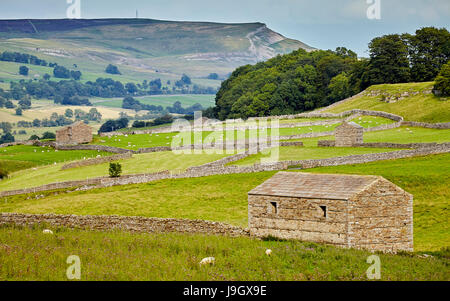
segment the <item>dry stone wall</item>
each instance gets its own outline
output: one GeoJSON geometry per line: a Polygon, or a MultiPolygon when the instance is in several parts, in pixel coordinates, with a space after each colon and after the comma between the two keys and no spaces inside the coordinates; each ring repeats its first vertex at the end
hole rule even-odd
{"type": "Polygon", "coordinates": [[[303,160],[293,161],[285,161],[263,164],[256,164],[248,166],[226,166],[221,164],[217,164],[188,168],[184,173],[172,173],[168,171],[164,171],[157,173],[146,174],[126,175],[121,177],[115,178],[104,177],[78,181],[72,181],[49,184],[37,187],[10,191],[4,191],[0,192],[0,197],[4,197],[22,194],[30,194],[39,192],[80,187],[83,189],[88,189],[106,187],[118,185],[137,184],[145,183],[157,180],[201,177],[214,175],[244,173],[285,170],[292,167],[299,169],[306,169],[324,166],[332,166],[365,163],[384,160],[405,158],[435,154],[450,153],[450,142],[433,146],[415,149],[380,153],[347,156],[324,159],[303,160]]]}
{"type": "Polygon", "coordinates": [[[247,229],[242,228],[218,222],[198,220],[163,218],[132,217],[124,216],[88,216],[42,214],[44,215],[30,214],[4,213],[0,213],[0,225],[11,225],[24,226],[44,224],[59,227],[77,228],[94,230],[107,231],[116,229],[133,232],[154,233],[167,232],[198,233],[212,235],[243,236],[248,236],[249,234],[247,229]]]}
{"type": "Polygon", "coordinates": [[[66,164],[62,166],[61,170],[65,170],[68,169],[81,167],[86,166],[96,165],[108,162],[112,162],[114,161],[132,158],[132,154],[133,153],[129,152],[127,153],[110,156],[107,156],[95,158],[84,160],[77,161],[66,164]]]}

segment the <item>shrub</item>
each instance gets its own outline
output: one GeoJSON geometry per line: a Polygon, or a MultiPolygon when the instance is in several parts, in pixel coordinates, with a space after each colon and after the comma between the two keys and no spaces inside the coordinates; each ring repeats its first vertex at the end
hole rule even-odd
{"type": "Polygon", "coordinates": [[[50,132],[46,132],[44,133],[43,134],[42,139],[56,139],[56,137],[55,133],[50,132]]]}
{"type": "Polygon", "coordinates": [[[40,140],[39,136],[35,135],[31,135],[33,136],[30,136],[29,140],[40,140]]]}
{"type": "Polygon", "coordinates": [[[121,74],[121,73],[118,68],[117,66],[110,64],[106,67],[106,68],[105,72],[111,74],[121,74]]]}
{"type": "Polygon", "coordinates": [[[120,163],[115,163],[111,162],[109,165],[109,173],[110,177],[114,178],[115,177],[120,177],[122,172],[122,168],[120,163]]]}
{"type": "Polygon", "coordinates": [[[435,80],[435,84],[434,88],[435,94],[439,94],[445,96],[449,96],[450,94],[450,60],[448,63],[443,66],[439,74],[436,78],[435,80]]]}
{"type": "Polygon", "coordinates": [[[19,74],[24,76],[28,76],[29,70],[26,66],[20,66],[19,70],[19,74]]]}

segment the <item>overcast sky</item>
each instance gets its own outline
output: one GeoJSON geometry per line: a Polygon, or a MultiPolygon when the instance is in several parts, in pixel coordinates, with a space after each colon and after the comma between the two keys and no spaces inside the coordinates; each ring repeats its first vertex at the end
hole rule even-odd
{"type": "MultiPolygon", "coordinates": [[[[134,17],[137,8],[140,18],[147,18],[167,20],[206,21],[234,23],[260,22],[265,23],[272,29],[288,37],[300,40],[314,47],[325,49],[334,49],[339,46],[344,46],[355,51],[361,56],[367,56],[367,44],[374,37],[391,33],[413,32],[420,27],[428,26],[445,27],[449,30],[450,16],[450,0],[280,0],[128,0],[124,1],[106,0],[79,0],[81,4],[81,18],[127,18],[134,17]],[[381,18],[369,20],[367,16],[367,8],[375,1],[380,1],[381,9],[381,18]]],[[[67,0],[0,0],[0,19],[33,18],[66,18],[67,0]]]]}

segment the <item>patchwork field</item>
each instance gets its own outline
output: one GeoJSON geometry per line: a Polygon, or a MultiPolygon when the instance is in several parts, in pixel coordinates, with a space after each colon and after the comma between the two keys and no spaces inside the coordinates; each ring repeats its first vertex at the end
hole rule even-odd
{"type": "MultiPolygon", "coordinates": [[[[189,94],[187,95],[160,95],[140,97],[136,97],[135,99],[139,100],[142,104],[159,106],[160,105],[165,108],[168,106],[172,106],[175,102],[179,101],[183,107],[188,107],[193,105],[197,103],[201,104],[205,109],[214,105],[215,95],[201,95],[189,94]]],[[[122,108],[122,102],[123,98],[103,99],[94,98],[90,100],[94,105],[99,106],[117,108],[122,108]]]]}
{"type": "MultiPolygon", "coordinates": [[[[274,281],[289,280],[293,281],[312,280],[366,280],[367,258],[372,253],[365,251],[347,250],[311,243],[304,243],[296,241],[264,241],[247,238],[234,238],[215,236],[176,234],[132,234],[124,232],[98,232],[77,230],[57,229],[54,236],[43,235],[41,227],[31,229],[23,228],[0,227],[0,263],[0,280],[66,280],[67,254],[74,254],[80,257],[81,265],[81,280],[101,281],[110,280],[154,280],[215,281],[248,280],[274,281]],[[215,265],[207,268],[199,266],[200,259],[213,255],[216,259],[215,265]],[[268,257],[263,253],[269,248],[273,251],[272,256],[268,257]]],[[[382,265],[381,280],[448,280],[448,252],[434,253],[434,258],[421,258],[409,254],[397,255],[379,254],[382,265]]]]}
{"type": "MultiPolygon", "coordinates": [[[[38,186],[51,183],[85,179],[106,176],[110,175],[108,174],[109,163],[81,167],[63,170],[60,169],[65,163],[59,163],[48,166],[45,166],[30,170],[19,171],[10,175],[8,179],[0,182],[0,190],[12,190],[38,186]]],[[[122,169],[123,175],[130,174],[151,173],[160,171],[169,170],[175,172],[182,172],[188,167],[200,165],[220,159],[228,155],[208,154],[177,155],[171,152],[158,152],[156,153],[138,154],[129,159],[121,160],[122,169]]]]}
{"type": "MultiPolygon", "coordinates": [[[[37,199],[22,195],[5,198],[0,204],[0,212],[73,214],[84,215],[117,215],[198,219],[224,222],[243,227],[247,227],[247,192],[271,177],[276,172],[264,172],[262,173],[223,175],[198,178],[165,180],[144,184],[120,186],[59,194],[43,193],[46,197],[37,199]]],[[[448,170],[450,154],[438,155],[376,162],[372,163],[305,170],[303,172],[321,172],[381,175],[414,195],[414,246],[416,251],[435,251],[450,245],[448,222],[449,218],[448,201],[450,197],[448,189],[450,181],[448,170]]]]}

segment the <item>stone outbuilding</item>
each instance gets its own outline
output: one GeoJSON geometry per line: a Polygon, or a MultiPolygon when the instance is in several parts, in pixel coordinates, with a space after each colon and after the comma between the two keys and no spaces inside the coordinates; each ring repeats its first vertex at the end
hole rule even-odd
{"type": "Polygon", "coordinates": [[[343,124],[339,126],[335,129],[335,147],[351,147],[357,145],[363,144],[363,138],[364,128],[361,126],[353,122],[343,122],[343,124]]]}
{"type": "Polygon", "coordinates": [[[92,128],[88,125],[81,121],[80,121],[56,131],[56,143],[64,145],[73,145],[92,142],[93,138],[92,132],[92,128]]]}
{"type": "Polygon", "coordinates": [[[395,252],[399,250],[413,251],[413,196],[382,177],[373,176],[301,173],[297,172],[280,172],[248,193],[248,215],[250,234],[259,237],[271,236],[286,239],[295,239],[330,244],[342,247],[353,248],[360,248],[390,252],[395,252]]]}

